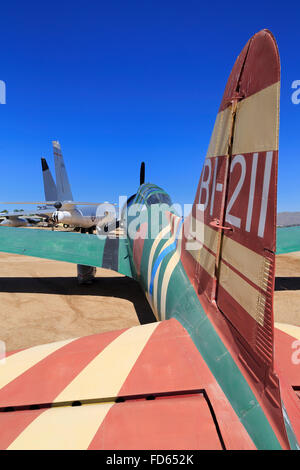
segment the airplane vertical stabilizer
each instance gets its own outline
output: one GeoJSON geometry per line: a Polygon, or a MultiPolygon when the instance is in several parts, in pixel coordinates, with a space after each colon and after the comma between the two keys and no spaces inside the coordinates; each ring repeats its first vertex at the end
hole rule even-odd
{"type": "Polygon", "coordinates": [[[47,162],[45,158],[41,158],[42,170],[44,187],[45,199],[47,201],[55,201],[58,199],[57,190],[55,183],[50,170],[48,166],[47,162]]]}
{"type": "Polygon", "coordinates": [[[239,348],[239,359],[247,365],[254,377],[269,388],[266,392],[273,396],[274,402],[279,400],[274,390],[277,386],[272,377],[274,350],[273,296],[275,272],[277,172],[279,119],[280,63],[276,42],[269,30],[263,30],[253,36],[248,42],[237,59],[227,83],[210,142],[199,183],[191,215],[186,222],[190,227],[182,255],[183,264],[200,298],[216,306],[226,320],[239,348]],[[191,243],[193,236],[196,244],[191,243]]]}
{"type": "Polygon", "coordinates": [[[70,185],[65,166],[62,154],[60,145],[58,141],[53,141],[52,143],[53,147],[55,166],[56,181],[57,193],[58,199],[62,201],[70,201],[74,200],[73,197],[70,185]]]}

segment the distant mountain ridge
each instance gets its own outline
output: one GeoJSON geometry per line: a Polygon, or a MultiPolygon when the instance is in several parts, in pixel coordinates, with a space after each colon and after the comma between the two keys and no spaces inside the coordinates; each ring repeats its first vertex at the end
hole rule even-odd
{"type": "Polygon", "coordinates": [[[300,212],[279,212],[277,215],[277,226],[293,226],[300,225],[300,212]]]}

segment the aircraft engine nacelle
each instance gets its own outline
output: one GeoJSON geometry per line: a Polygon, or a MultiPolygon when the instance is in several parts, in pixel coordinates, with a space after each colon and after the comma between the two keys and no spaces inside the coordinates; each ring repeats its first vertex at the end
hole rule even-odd
{"type": "Polygon", "coordinates": [[[60,211],[55,211],[52,216],[52,220],[56,223],[59,223],[70,226],[70,225],[85,228],[89,228],[95,225],[95,218],[91,218],[90,216],[83,216],[80,212],[76,210],[72,211],[64,211],[58,210],[60,211]]]}
{"type": "Polygon", "coordinates": [[[95,214],[95,211],[88,214],[85,214],[75,208],[74,210],[70,211],[64,211],[60,210],[53,212],[52,219],[56,224],[60,224],[84,228],[90,228],[96,226],[100,228],[113,223],[115,219],[115,213],[107,211],[103,211],[99,214],[95,214]]]}

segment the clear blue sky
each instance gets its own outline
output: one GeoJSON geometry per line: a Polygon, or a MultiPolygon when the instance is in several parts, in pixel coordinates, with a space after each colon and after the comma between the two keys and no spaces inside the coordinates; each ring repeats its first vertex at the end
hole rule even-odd
{"type": "Polygon", "coordinates": [[[241,2],[212,1],[203,3],[198,0],[172,1],[165,0],[55,1],[13,1],[1,3],[1,59],[0,78],[7,84],[7,105],[0,105],[1,125],[0,135],[1,181],[0,200],[35,200],[43,198],[40,157],[45,156],[53,170],[51,140],[60,140],[74,195],[77,200],[117,200],[119,194],[131,195],[137,188],[140,161],[145,160],[147,180],[162,186],[171,194],[173,201],[192,202],[217,112],[227,79],[236,57],[250,36],[262,28],[269,28],[276,37],[281,57],[282,72],[278,210],[300,210],[300,151],[300,106],[291,103],[291,83],[300,78],[299,31],[300,7],[296,2],[241,2]]]}

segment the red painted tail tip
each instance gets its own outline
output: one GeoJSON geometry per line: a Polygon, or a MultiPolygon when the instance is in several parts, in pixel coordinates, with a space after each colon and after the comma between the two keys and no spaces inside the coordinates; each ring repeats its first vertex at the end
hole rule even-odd
{"type": "Polygon", "coordinates": [[[241,100],[250,96],[280,80],[280,63],[278,49],[276,41],[272,33],[268,29],[263,29],[255,34],[249,39],[236,60],[228,80],[219,110],[222,111],[231,105],[233,99],[241,100]]]}

